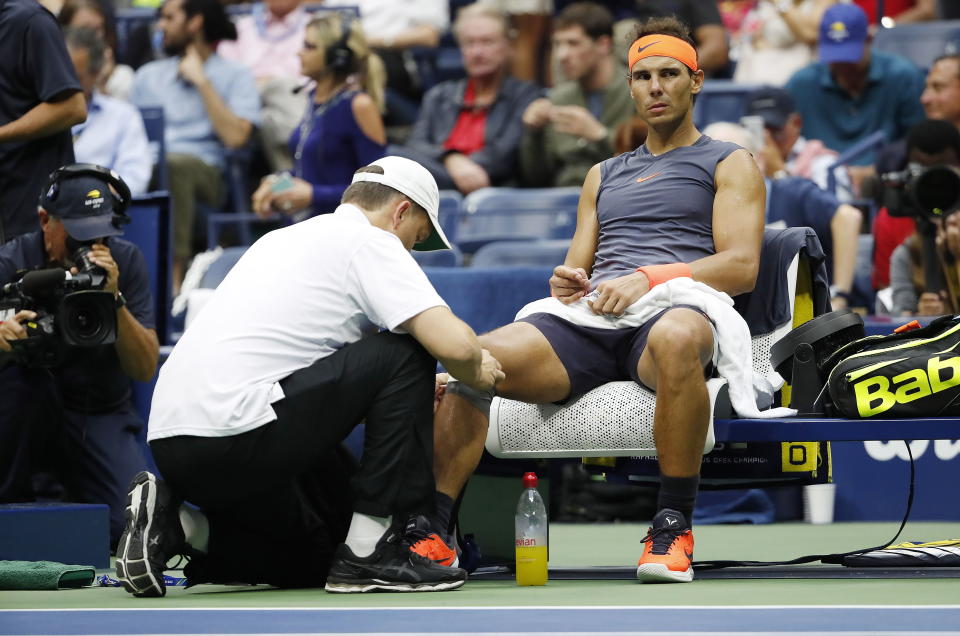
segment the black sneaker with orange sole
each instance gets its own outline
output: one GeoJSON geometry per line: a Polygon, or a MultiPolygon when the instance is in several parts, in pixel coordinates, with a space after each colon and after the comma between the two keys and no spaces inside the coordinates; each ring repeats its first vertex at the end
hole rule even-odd
{"type": "Polygon", "coordinates": [[[466,571],[449,565],[442,565],[412,550],[412,546],[425,540],[415,521],[402,529],[394,525],[378,543],[373,553],[365,557],[357,557],[345,543],[338,546],[325,586],[326,591],[333,593],[359,593],[375,591],[404,592],[427,592],[453,590],[463,585],[467,577],[466,571]]]}
{"type": "Polygon", "coordinates": [[[636,575],[641,582],[651,583],[692,582],[694,573],[692,565],[694,542],[692,531],[685,517],[682,513],[669,509],[663,509],[656,514],[646,536],[642,539],[644,550],[639,560],[636,575]]]}
{"type": "Polygon", "coordinates": [[[459,563],[457,551],[452,546],[453,542],[452,537],[449,541],[433,530],[427,517],[420,515],[410,517],[405,528],[405,535],[410,544],[410,550],[440,565],[458,568],[459,563]]]}

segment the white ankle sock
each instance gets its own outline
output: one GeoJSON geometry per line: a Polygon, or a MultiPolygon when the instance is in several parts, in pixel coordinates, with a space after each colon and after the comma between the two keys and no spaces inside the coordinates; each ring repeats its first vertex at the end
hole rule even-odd
{"type": "Polygon", "coordinates": [[[379,539],[384,535],[390,524],[390,517],[376,517],[354,512],[345,542],[354,554],[359,557],[365,557],[372,554],[379,539]]]}
{"type": "Polygon", "coordinates": [[[184,531],[186,543],[192,548],[200,552],[206,553],[208,551],[209,533],[209,523],[206,517],[201,511],[186,504],[182,504],[179,509],[179,517],[180,523],[184,531]]]}

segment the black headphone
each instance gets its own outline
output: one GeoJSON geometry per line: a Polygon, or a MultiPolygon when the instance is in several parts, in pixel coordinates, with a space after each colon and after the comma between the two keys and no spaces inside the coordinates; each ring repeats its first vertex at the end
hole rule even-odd
{"type": "Polygon", "coordinates": [[[55,201],[59,195],[61,182],[66,179],[82,176],[88,176],[103,180],[114,188],[109,192],[113,202],[113,223],[118,227],[122,224],[130,222],[130,218],[125,214],[131,202],[131,192],[127,185],[115,171],[95,164],[85,163],[75,163],[62,166],[51,173],[41,195],[40,203],[55,201]]]}
{"type": "Polygon", "coordinates": [[[347,45],[348,40],[352,30],[353,22],[353,16],[349,13],[345,11],[339,12],[341,23],[341,34],[338,40],[325,49],[325,60],[326,66],[332,70],[335,74],[349,74],[353,69],[354,53],[347,45]]]}

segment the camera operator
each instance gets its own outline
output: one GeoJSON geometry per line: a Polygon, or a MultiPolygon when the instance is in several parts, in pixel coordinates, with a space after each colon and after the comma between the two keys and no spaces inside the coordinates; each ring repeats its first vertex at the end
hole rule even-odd
{"type": "Polygon", "coordinates": [[[878,202],[885,206],[892,217],[911,218],[916,222],[916,230],[892,252],[890,264],[890,284],[892,291],[891,313],[900,316],[923,315],[938,315],[957,310],[957,298],[960,287],[957,283],[956,257],[960,255],[960,246],[956,240],[951,240],[950,228],[957,224],[950,216],[960,204],[960,133],[955,126],[945,120],[926,120],[912,127],[907,137],[908,167],[903,172],[883,174],[875,186],[878,202]]]}
{"type": "MultiPolygon", "coordinates": [[[[146,465],[137,436],[143,425],[131,403],[130,379],[148,381],[155,372],[159,350],[145,259],[135,245],[118,237],[130,191],[115,173],[91,164],[72,164],[54,172],[42,194],[38,214],[41,228],[0,246],[0,289],[8,291],[26,270],[19,286],[24,290],[41,275],[65,270],[71,273],[73,282],[91,281],[98,300],[106,301],[102,313],[73,314],[76,325],[48,306],[58,286],[66,286],[70,280],[29,292],[39,305],[24,305],[13,315],[0,316],[0,378],[0,502],[33,501],[36,495],[32,481],[36,473],[52,472],[61,482],[71,501],[109,504],[112,545],[123,529],[125,498],[129,480],[146,465]],[[110,331],[110,344],[83,347],[63,345],[64,332],[89,325],[88,319],[102,317],[112,326],[115,312],[115,332],[110,331]],[[59,346],[54,362],[29,355],[26,344],[59,346]],[[41,312],[51,314],[56,321],[50,333],[38,333],[41,312]]],[[[67,305],[68,295],[59,304],[67,305]]]]}

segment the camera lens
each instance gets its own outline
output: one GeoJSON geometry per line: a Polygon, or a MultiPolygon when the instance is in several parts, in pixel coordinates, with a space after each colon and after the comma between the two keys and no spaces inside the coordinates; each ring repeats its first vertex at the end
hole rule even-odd
{"type": "Polygon", "coordinates": [[[70,329],[76,338],[83,340],[93,340],[97,338],[104,324],[97,313],[89,308],[83,307],[78,307],[69,315],[68,320],[70,329]]]}

